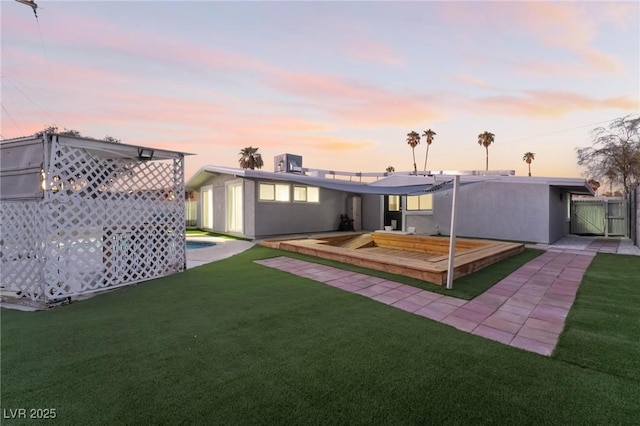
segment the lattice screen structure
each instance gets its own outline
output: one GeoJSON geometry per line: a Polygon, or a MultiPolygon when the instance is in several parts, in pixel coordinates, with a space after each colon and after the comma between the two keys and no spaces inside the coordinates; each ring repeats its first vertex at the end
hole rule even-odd
{"type": "MultiPolygon", "coordinates": [[[[43,189],[39,198],[23,199],[3,196],[0,212],[2,231],[0,239],[1,282],[4,288],[23,298],[45,303],[143,281],[182,271],[186,264],[185,243],[184,153],[54,135],[45,135],[41,140],[43,147],[39,184],[43,189]]],[[[10,152],[3,148],[11,146],[2,142],[3,154],[10,152]]],[[[3,182],[3,192],[11,192],[3,182]]],[[[13,193],[32,193],[37,191],[17,191],[13,193]]]]}

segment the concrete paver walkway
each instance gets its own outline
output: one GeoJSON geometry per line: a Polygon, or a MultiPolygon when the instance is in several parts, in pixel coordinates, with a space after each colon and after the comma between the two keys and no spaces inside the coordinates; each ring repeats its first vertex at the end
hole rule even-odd
{"type": "Polygon", "coordinates": [[[565,320],[573,303],[584,273],[597,252],[616,252],[613,243],[596,239],[582,250],[568,249],[551,249],[527,263],[471,301],[464,300],[428,291],[384,279],[291,258],[285,256],[255,261],[257,263],[318,281],[346,291],[361,295],[402,310],[453,326],[457,329],[529,351],[547,356],[551,355],[563,330],[565,320]]]}

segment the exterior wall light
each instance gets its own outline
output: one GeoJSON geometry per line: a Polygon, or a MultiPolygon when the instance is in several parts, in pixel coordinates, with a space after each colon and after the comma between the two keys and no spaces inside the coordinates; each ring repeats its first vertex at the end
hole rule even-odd
{"type": "Polygon", "coordinates": [[[152,159],[154,154],[154,150],[149,148],[138,147],[138,159],[144,161],[150,160],[152,159]]]}

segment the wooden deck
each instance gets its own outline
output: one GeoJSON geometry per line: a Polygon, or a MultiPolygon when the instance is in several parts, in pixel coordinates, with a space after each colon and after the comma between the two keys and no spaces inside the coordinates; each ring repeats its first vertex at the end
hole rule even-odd
{"type": "MultiPolygon", "coordinates": [[[[277,241],[277,247],[281,249],[305,254],[415,278],[441,285],[446,284],[447,278],[449,238],[441,237],[379,233],[357,234],[288,240],[277,241]]],[[[456,242],[456,250],[454,264],[454,278],[459,278],[523,251],[524,244],[492,241],[463,239],[458,238],[456,242]]],[[[267,241],[263,244],[274,247],[273,242],[267,241]]]]}

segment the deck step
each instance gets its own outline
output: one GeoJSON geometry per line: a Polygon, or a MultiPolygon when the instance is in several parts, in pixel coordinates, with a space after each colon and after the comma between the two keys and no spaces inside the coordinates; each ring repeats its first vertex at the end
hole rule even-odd
{"type": "Polygon", "coordinates": [[[338,244],[339,247],[351,249],[356,249],[373,246],[373,238],[371,234],[363,234],[338,244]]]}

